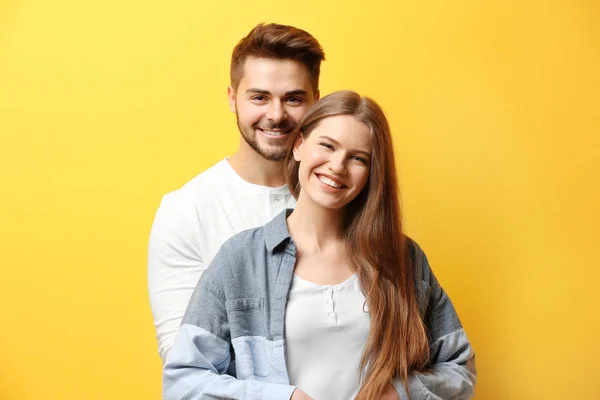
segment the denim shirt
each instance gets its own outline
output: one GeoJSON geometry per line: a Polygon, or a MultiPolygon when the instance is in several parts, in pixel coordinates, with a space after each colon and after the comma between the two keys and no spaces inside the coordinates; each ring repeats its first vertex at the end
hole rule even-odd
{"type": "MultiPolygon", "coordinates": [[[[289,400],[296,387],[290,385],[285,360],[285,342],[284,327],[286,303],[296,261],[296,246],[288,231],[286,219],[291,209],[281,213],[265,226],[241,232],[225,242],[197,284],[163,370],[163,399],[244,399],[289,400]]],[[[475,355],[450,299],[438,283],[429,266],[426,256],[414,241],[409,243],[420,283],[417,288],[419,307],[430,339],[431,359],[427,373],[414,372],[409,375],[409,392],[412,400],[467,399],[473,397],[476,378],[475,355]]],[[[393,383],[401,400],[408,399],[403,382],[397,379],[393,383]]]]}

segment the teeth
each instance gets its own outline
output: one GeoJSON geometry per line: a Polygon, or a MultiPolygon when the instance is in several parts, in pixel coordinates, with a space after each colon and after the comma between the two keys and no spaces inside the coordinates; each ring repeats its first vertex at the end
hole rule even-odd
{"type": "Polygon", "coordinates": [[[338,189],[344,186],[326,177],[321,175],[319,178],[322,182],[330,186],[338,189]]]}
{"type": "Polygon", "coordinates": [[[280,136],[284,135],[284,132],[280,131],[275,131],[263,130],[264,133],[271,136],[280,136]]]}

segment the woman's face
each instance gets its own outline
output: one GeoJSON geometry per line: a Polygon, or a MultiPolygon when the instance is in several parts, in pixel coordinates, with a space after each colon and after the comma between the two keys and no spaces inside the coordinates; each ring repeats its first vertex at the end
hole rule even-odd
{"type": "Polygon", "coordinates": [[[369,127],[352,116],[346,115],[340,115],[326,118],[319,122],[307,138],[298,137],[294,145],[294,158],[300,162],[299,171],[299,179],[301,186],[301,191],[316,204],[325,208],[334,209],[340,209],[352,201],[364,188],[369,178],[371,158],[371,137],[369,127]]]}

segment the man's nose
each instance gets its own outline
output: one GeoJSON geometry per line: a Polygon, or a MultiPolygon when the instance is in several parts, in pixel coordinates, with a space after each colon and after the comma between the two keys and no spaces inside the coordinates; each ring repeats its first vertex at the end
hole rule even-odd
{"type": "Polygon", "coordinates": [[[276,101],[272,101],[274,102],[271,102],[267,111],[267,113],[266,117],[270,120],[276,123],[280,122],[281,121],[286,117],[286,113],[285,109],[281,103],[282,102],[276,101]]]}

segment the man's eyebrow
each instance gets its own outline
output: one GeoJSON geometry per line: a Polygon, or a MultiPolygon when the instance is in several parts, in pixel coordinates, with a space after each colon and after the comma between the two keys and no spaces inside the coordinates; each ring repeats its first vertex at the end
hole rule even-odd
{"type": "MultiPolygon", "coordinates": [[[[350,149],[350,152],[353,153],[359,153],[365,155],[365,156],[370,157],[370,152],[357,149],[350,149]]],[[[318,137],[321,138],[326,139],[332,142],[336,145],[339,146],[340,144],[338,141],[330,137],[325,135],[322,135],[318,137]]]]}
{"type": "MultiPolygon", "coordinates": [[[[263,89],[255,88],[250,88],[246,90],[246,94],[247,93],[266,95],[271,95],[271,92],[268,91],[263,89]]],[[[307,96],[307,91],[302,89],[299,89],[295,90],[289,91],[285,93],[285,96],[307,96]]]]}
{"type": "Polygon", "coordinates": [[[298,89],[296,90],[289,91],[284,94],[287,96],[300,95],[305,96],[307,95],[307,91],[306,90],[298,89]]]}
{"type": "Polygon", "coordinates": [[[270,92],[266,90],[255,88],[250,88],[246,90],[246,93],[253,93],[257,94],[270,95],[270,92]]]}

